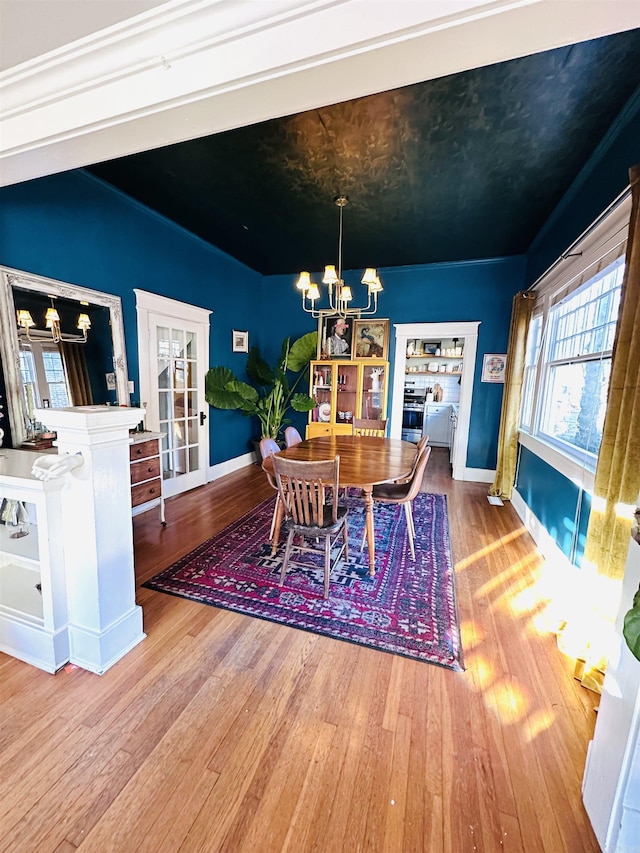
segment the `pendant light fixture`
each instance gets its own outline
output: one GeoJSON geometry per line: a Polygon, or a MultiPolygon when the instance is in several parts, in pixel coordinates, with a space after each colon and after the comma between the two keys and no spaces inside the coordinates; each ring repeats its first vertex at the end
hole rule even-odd
{"type": "Polygon", "coordinates": [[[301,272],[295,286],[300,291],[303,310],[317,318],[327,313],[343,317],[357,317],[376,314],[378,293],[382,292],[383,288],[375,268],[366,268],[360,282],[367,287],[368,300],[365,306],[352,306],[353,294],[350,286],[345,284],[342,275],[343,210],[348,203],[348,197],[341,195],[333,199],[339,210],[338,269],[334,264],[325,266],[322,283],[327,286],[328,307],[320,308],[316,304],[321,298],[320,288],[312,281],[308,271],[301,272]]]}

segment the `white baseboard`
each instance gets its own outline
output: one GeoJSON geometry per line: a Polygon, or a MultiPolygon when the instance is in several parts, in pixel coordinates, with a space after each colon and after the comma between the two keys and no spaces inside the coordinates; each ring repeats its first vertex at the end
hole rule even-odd
{"type": "Polygon", "coordinates": [[[147,636],[143,631],[142,608],[136,604],[132,609],[113,624],[99,633],[70,623],[68,627],[69,636],[70,662],[100,676],[147,636]]]}
{"type": "Polygon", "coordinates": [[[495,470],[470,468],[466,467],[462,469],[462,477],[459,478],[455,476],[455,470],[454,473],[454,479],[463,479],[464,481],[490,483],[493,483],[495,476],[495,470]]]}
{"type": "Polygon", "coordinates": [[[254,453],[250,452],[241,456],[233,458],[209,467],[208,472],[208,477],[207,482],[212,482],[228,474],[255,463],[255,458],[254,453]]]}

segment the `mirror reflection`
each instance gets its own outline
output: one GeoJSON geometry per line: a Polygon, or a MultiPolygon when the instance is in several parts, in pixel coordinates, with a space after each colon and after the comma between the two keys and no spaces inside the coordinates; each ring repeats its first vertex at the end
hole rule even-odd
{"type": "Polygon", "coordinates": [[[36,420],[35,409],[91,405],[129,405],[129,396],[121,302],[119,297],[31,274],[0,267],[1,297],[8,310],[3,310],[0,319],[0,347],[12,441],[14,448],[41,435],[45,426],[36,420]]]}
{"type": "Polygon", "coordinates": [[[13,295],[16,315],[21,325],[18,329],[18,343],[22,384],[23,404],[33,430],[34,409],[101,404],[117,404],[108,308],[61,297],[50,297],[13,287],[13,295]]]}

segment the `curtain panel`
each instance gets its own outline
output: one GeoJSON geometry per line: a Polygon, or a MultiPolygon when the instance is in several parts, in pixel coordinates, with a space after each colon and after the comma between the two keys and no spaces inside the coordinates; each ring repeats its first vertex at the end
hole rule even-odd
{"type": "Polygon", "coordinates": [[[72,406],[93,405],[92,393],[83,345],[75,343],[60,342],[59,347],[62,358],[68,386],[70,393],[72,406]]]}
{"type": "Polygon", "coordinates": [[[498,441],[498,447],[495,479],[488,494],[510,500],[515,481],[518,447],[518,428],[529,325],[536,298],[536,293],[520,292],[514,295],[506,361],[506,369],[498,441]]]}

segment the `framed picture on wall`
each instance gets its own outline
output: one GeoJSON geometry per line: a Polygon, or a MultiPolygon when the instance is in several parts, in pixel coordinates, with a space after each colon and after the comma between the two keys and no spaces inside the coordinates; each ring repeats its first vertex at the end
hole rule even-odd
{"type": "Polygon", "coordinates": [[[319,321],[318,340],[318,358],[337,359],[351,359],[352,353],[353,318],[345,318],[334,315],[322,315],[319,321]]]}
{"type": "Polygon", "coordinates": [[[504,383],[505,379],[506,358],[506,354],[485,354],[483,357],[483,364],[481,382],[504,383]]]}
{"type": "Polygon", "coordinates": [[[248,331],[232,330],[232,352],[237,352],[248,353],[248,331]]]}
{"type": "Polygon", "coordinates": [[[389,319],[359,319],[354,321],[353,336],[353,358],[357,360],[380,359],[386,359],[388,354],[389,336],[389,319]]]}

